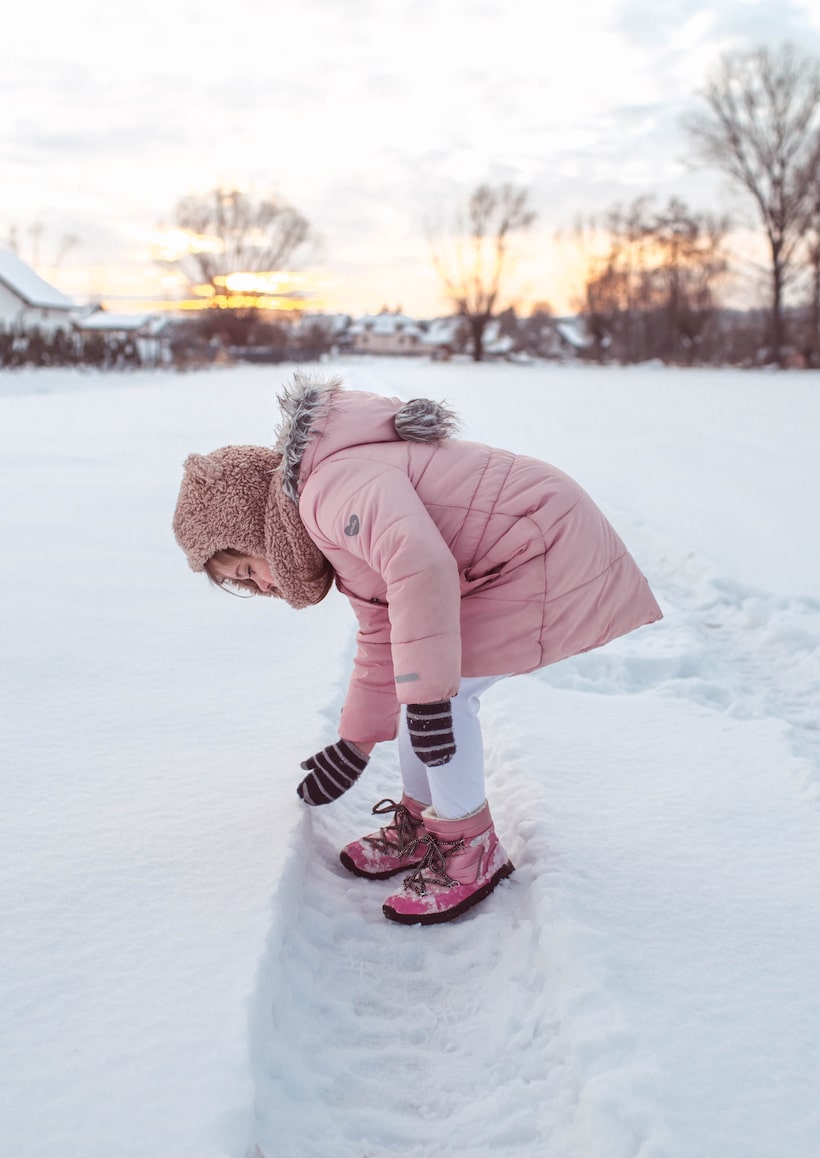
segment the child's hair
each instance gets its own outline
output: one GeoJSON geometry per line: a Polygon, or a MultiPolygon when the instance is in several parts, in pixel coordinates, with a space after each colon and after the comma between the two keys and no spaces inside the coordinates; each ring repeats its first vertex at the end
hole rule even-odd
{"type": "Polygon", "coordinates": [[[252,595],[259,595],[259,589],[254,581],[250,579],[231,577],[226,577],[219,572],[216,565],[220,564],[224,567],[230,566],[235,559],[244,557],[244,553],[232,548],[225,548],[216,552],[204,563],[203,568],[211,583],[230,594],[240,594],[234,589],[238,588],[248,592],[252,595]]]}

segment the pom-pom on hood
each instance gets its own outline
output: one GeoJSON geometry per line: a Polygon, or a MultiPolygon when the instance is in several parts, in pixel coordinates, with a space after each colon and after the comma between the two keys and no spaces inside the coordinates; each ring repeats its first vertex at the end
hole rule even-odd
{"type": "Polygon", "coordinates": [[[324,379],[298,370],[279,398],[281,416],[274,449],[256,446],[227,446],[206,454],[192,454],[185,460],[183,479],[173,520],[174,534],[192,569],[199,572],[216,552],[230,548],[249,556],[267,559],[278,594],[294,607],[304,607],[322,600],[332,583],[333,571],[306,531],[298,512],[300,481],[315,464],[341,448],[399,440],[435,443],[451,437],[457,426],[456,416],[446,405],[421,398],[407,402],[363,392],[343,390],[340,378],[324,379]]]}
{"type": "Polygon", "coordinates": [[[394,425],[397,433],[402,440],[416,442],[433,442],[442,441],[454,436],[458,429],[459,423],[456,414],[443,404],[428,399],[418,398],[410,401],[401,406],[394,418],[394,425]]]}
{"type": "Polygon", "coordinates": [[[398,440],[429,443],[443,441],[453,436],[458,428],[457,415],[443,403],[420,398],[403,403],[398,399],[360,391],[345,391],[338,377],[323,379],[298,370],[279,398],[282,418],[277,431],[275,449],[282,456],[281,469],[285,493],[298,503],[300,480],[320,461],[339,449],[398,440]]]}

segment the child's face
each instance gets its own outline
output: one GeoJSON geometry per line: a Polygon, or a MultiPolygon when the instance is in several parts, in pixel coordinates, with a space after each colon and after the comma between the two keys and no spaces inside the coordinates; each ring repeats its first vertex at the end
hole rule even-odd
{"type": "Polygon", "coordinates": [[[269,565],[265,559],[258,557],[238,556],[225,565],[216,562],[215,567],[221,578],[228,580],[236,579],[249,580],[256,584],[259,590],[263,592],[272,592],[276,590],[269,565]]]}

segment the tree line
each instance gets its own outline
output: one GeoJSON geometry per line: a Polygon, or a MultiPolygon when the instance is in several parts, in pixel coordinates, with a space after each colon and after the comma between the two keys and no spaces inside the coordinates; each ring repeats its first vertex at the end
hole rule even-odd
{"type": "Polygon", "coordinates": [[[16,369],[27,366],[36,367],[65,367],[80,366],[103,370],[120,369],[135,369],[143,365],[143,358],[134,337],[102,332],[79,333],[61,328],[46,331],[35,326],[24,330],[7,330],[0,326],[0,368],[16,369]]]}
{"type": "MultiPolygon", "coordinates": [[[[721,362],[820,365],[820,62],[788,45],[724,54],[700,95],[700,107],[683,122],[694,164],[720,170],[751,208],[767,257],[767,308],[748,311],[729,310],[724,299],[731,261],[729,247],[733,223],[727,215],[692,208],[676,195],[660,206],[649,190],[628,205],[613,205],[598,220],[576,223],[571,236],[585,257],[585,273],[576,306],[588,334],[584,355],[599,361],[635,362],[651,359],[686,365],[721,362]]],[[[194,324],[198,337],[214,345],[250,347],[271,329],[264,301],[271,295],[250,285],[237,308],[232,276],[293,268],[305,260],[318,241],[312,226],[300,212],[278,195],[257,197],[242,190],[218,187],[206,194],[184,197],[175,208],[175,223],[191,241],[189,251],[169,261],[189,285],[207,294],[207,306],[194,324]]],[[[443,227],[426,231],[432,262],[454,314],[461,318],[473,358],[482,361],[488,324],[504,314],[506,327],[526,344],[539,327],[511,321],[507,290],[514,261],[537,217],[528,189],[481,183],[443,227]]]]}
{"type": "MultiPolygon", "coordinates": [[[[768,255],[768,306],[766,311],[728,311],[722,299],[730,267],[728,244],[733,224],[728,216],[691,208],[678,196],[659,206],[649,192],[626,206],[612,206],[599,221],[574,227],[578,247],[589,249],[584,282],[577,305],[589,333],[588,355],[598,360],[640,361],[651,357],[682,364],[734,360],[786,364],[797,356],[806,365],[820,365],[820,62],[788,45],[725,54],[700,95],[700,108],[683,123],[696,164],[720,170],[751,206],[768,255]]],[[[499,314],[515,251],[536,219],[527,189],[481,184],[443,230],[428,232],[432,261],[454,312],[464,320],[475,360],[483,358],[486,327],[499,314]]],[[[216,190],[206,198],[188,198],[179,204],[177,224],[190,233],[215,239],[217,244],[182,258],[190,273],[214,287],[213,305],[220,306],[219,276],[239,268],[278,268],[312,240],[311,226],[291,206],[271,200],[256,203],[239,191],[216,190]]]]}
{"type": "MultiPolygon", "coordinates": [[[[729,271],[728,241],[732,224],[730,217],[692,209],[676,196],[660,207],[650,194],[636,198],[631,205],[610,207],[603,220],[604,247],[590,251],[578,311],[587,323],[590,355],[600,361],[636,362],[655,357],[673,363],[735,361],[820,366],[820,62],[788,45],[724,54],[700,96],[701,107],[683,122],[695,163],[720,170],[751,205],[768,255],[768,309],[743,313],[725,309],[720,297],[729,271]]],[[[486,310],[455,290],[443,273],[452,303],[475,324],[485,320],[486,310]]],[[[574,229],[578,245],[588,245],[594,223],[574,229]]],[[[517,226],[524,229],[532,219],[520,200],[517,226]]],[[[503,229],[496,233],[499,267],[504,261],[503,229]]],[[[477,265],[457,284],[469,286],[477,265]]],[[[481,357],[478,341],[473,356],[481,357]]]]}

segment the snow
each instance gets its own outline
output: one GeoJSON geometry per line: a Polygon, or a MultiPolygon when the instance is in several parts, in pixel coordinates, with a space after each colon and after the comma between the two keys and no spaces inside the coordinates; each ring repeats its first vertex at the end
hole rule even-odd
{"type": "Polygon", "coordinates": [[[423,340],[425,345],[433,347],[450,345],[455,344],[459,328],[464,324],[460,317],[432,318],[428,324],[423,340]]]}
{"type": "Polygon", "coordinates": [[[575,318],[559,319],[555,324],[555,328],[559,335],[571,346],[577,350],[585,350],[590,346],[590,342],[583,330],[583,324],[580,319],[575,318]]]}
{"type": "Polygon", "coordinates": [[[301,759],[332,739],[353,648],[353,617],[341,596],[301,613],[268,601],[234,601],[188,571],[168,526],[185,454],[231,442],[269,441],[286,367],[111,375],[46,370],[0,374],[0,483],[7,558],[2,574],[0,905],[0,1116],[4,1152],[17,1158],[451,1158],[815,1158],[820,1130],[820,921],[820,736],[818,375],[441,363],[354,358],[328,367],[355,388],[448,399],[463,415],[465,435],[554,460],[587,487],[623,534],[662,602],[666,619],[593,653],[495,686],[483,702],[491,806],[518,871],[483,905],[453,925],[410,929],[385,922],[379,906],[392,885],[350,878],[336,861],[339,846],[369,828],[369,806],[397,789],[393,745],[380,745],[363,779],[334,806],[308,811],[294,794],[301,759]]]}
{"type": "Polygon", "coordinates": [[[369,332],[379,336],[389,337],[403,333],[420,335],[422,331],[415,319],[403,314],[382,313],[375,315],[364,315],[358,318],[349,328],[349,332],[356,335],[369,332]]]}
{"type": "Polygon", "coordinates": [[[102,331],[137,331],[142,329],[153,320],[152,315],[148,314],[139,315],[111,313],[104,310],[98,310],[81,318],[78,328],[85,331],[97,330],[102,331]]]}
{"type": "Polygon", "coordinates": [[[15,254],[6,250],[0,250],[0,280],[4,283],[29,305],[51,309],[63,309],[67,310],[75,308],[73,300],[50,285],[15,254]]]}

